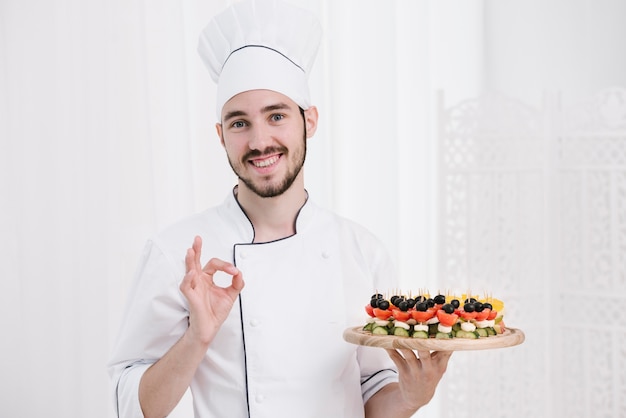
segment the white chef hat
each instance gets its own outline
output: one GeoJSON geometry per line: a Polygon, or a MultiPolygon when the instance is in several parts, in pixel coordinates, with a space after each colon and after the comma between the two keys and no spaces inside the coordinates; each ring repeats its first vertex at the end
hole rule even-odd
{"type": "Polygon", "coordinates": [[[284,94],[305,110],[311,106],[308,84],[308,75],[314,62],[321,38],[321,27],[316,17],[310,12],[280,0],[246,0],[234,4],[213,18],[201,33],[197,50],[217,85],[217,116],[220,121],[223,106],[232,97],[242,92],[258,89],[272,90],[284,94]]]}

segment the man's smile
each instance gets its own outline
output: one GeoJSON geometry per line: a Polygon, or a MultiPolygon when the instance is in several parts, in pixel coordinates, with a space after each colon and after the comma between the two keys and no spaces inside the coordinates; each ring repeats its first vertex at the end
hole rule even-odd
{"type": "Polygon", "coordinates": [[[260,168],[266,168],[271,166],[275,164],[280,160],[281,154],[277,154],[264,158],[259,158],[250,160],[250,161],[255,167],[260,168]]]}

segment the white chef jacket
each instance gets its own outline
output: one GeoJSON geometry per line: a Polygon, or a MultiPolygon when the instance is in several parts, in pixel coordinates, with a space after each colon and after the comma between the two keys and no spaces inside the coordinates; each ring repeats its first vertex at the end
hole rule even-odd
{"type": "MultiPolygon", "coordinates": [[[[196,234],[203,238],[202,266],[212,257],[231,261],[242,271],[245,286],[228,317],[213,340],[191,383],[195,415],[199,418],[268,418],[297,417],[362,418],[364,401],[385,385],[398,379],[395,367],[383,349],[357,346],[346,342],[341,338],[345,328],[362,324],[365,317],[364,307],[374,290],[387,290],[395,287],[395,274],[388,255],[377,239],[364,228],[307,201],[298,214],[295,235],[269,243],[253,244],[254,229],[231,193],[223,204],[183,220],[154,237],[146,245],[115,348],[109,366],[114,391],[115,405],[119,418],[143,417],[138,398],[139,381],[147,368],[165,354],[182,336],[188,325],[189,305],[178,288],[185,273],[184,257],[196,234]]],[[[219,285],[229,285],[231,277],[224,276],[225,282],[219,285]]]]}

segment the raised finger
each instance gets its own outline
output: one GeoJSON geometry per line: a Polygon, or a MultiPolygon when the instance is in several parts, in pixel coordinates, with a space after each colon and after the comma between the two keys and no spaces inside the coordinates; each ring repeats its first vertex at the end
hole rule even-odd
{"type": "Polygon", "coordinates": [[[202,240],[200,236],[196,236],[193,243],[192,247],[195,253],[195,257],[194,260],[195,264],[198,269],[201,269],[201,256],[202,244],[202,240]]]}
{"type": "Polygon", "coordinates": [[[189,248],[186,253],[185,259],[186,273],[188,273],[196,268],[196,261],[195,263],[196,254],[193,248],[189,248]]]}
{"type": "Polygon", "coordinates": [[[193,242],[192,247],[188,249],[185,258],[185,264],[187,273],[193,270],[201,270],[200,259],[202,243],[200,236],[196,236],[193,242]]]}

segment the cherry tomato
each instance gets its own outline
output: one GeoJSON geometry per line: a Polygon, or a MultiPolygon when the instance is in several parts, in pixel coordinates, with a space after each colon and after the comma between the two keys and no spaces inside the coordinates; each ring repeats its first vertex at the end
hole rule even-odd
{"type": "Polygon", "coordinates": [[[480,312],[476,312],[476,317],[474,318],[478,321],[482,321],[487,319],[491,311],[489,308],[485,308],[480,312]]]}
{"type": "Polygon", "coordinates": [[[371,304],[367,304],[366,306],[365,304],[365,309],[367,313],[370,317],[375,317],[374,313],[373,312],[373,306],[372,308],[371,304]]]}
{"type": "Polygon", "coordinates": [[[469,321],[473,319],[475,319],[477,312],[467,312],[462,310],[459,314],[461,317],[467,321],[469,321]]]}
{"type": "Polygon", "coordinates": [[[397,320],[404,322],[411,318],[411,313],[407,311],[403,311],[399,309],[393,309],[392,312],[393,317],[397,320]]]}
{"type": "Polygon", "coordinates": [[[379,308],[373,308],[373,312],[376,318],[383,320],[387,320],[388,318],[392,316],[392,311],[388,310],[383,310],[379,308]]]}
{"type": "Polygon", "coordinates": [[[497,311],[493,310],[491,310],[489,316],[488,315],[487,320],[491,320],[495,319],[498,313],[497,311]]]}
{"type": "Polygon", "coordinates": [[[456,322],[459,316],[453,313],[452,314],[448,314],[444,311],[441,309],[437,311],[437,319],[438,317],[440,323],[445,326],[453,326],[456,322]]]}
{"type": "Polygon", "coordinates": [[[418,322],[419,323],[423,323],[429,320],[435,316],[435,312],[433,309],[429,309],[426,311],[422,311],[414,310],[410,311],[412,318],[418,322]]]}

